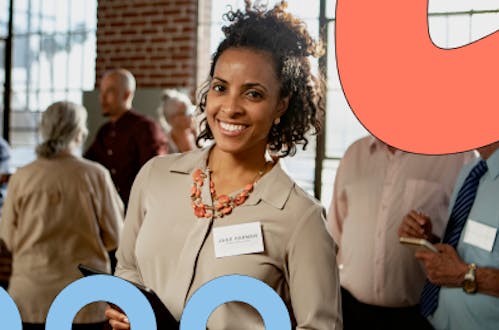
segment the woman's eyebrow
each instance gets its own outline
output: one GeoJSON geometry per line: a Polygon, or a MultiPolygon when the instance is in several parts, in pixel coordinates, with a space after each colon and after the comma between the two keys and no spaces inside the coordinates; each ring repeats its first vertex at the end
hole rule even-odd
{"type": "Polygon", "coordinates": [[[217,80],[223,83],[227,83],[227,81],[219,77],[215,76],[214,75],[213,80],[217,80]]]}
{"type": "MultiPolygon", "coordinates": [[[[262,88],[267,94],[268,90],[263,84],[256,82],[247,82],[242,85],[242,89],[247,89],[257,87],[262,88]]],[[[213,79],[228,85],[229,83],[225,80],[219,77],[215,76],[214,75],[213,79]]]]}
{"type": "Polygon", "coordinates": [[[266,92],[268,91],[266,87],[263,84],[255,82],[251,82],[243,84],[243,87],[246,88],[251,88],[258,87],[262,88],[266,92]]]}

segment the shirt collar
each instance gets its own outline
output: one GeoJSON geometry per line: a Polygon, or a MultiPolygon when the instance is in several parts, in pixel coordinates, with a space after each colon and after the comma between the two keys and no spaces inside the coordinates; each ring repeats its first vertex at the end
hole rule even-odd
{"type": "Polygon", "coordinates": [[[198,150],[187,152],[183,153],[178,159],[173,162],[170,168],[170,172],[173,172],[185,174],[191,174],[195,169],[200,168],[205,169],[206,167],[207,160],[211,146],[198,150]]]}
{"type": "MultiPolygon", "coordinates": [[[[272,169],[261,178],[256,184],[253,191],[247,200],[242,206],[246,206],[255,205],[262,201],[266,202],[276,208],[281,209],[284,207],[289,197],[294,186],[294,182],[285,172],[282,168],[279,161],[272,169]]],[[[170,172],[172,172],[190,175],[196,168],[206,168],[207,159],[212,145],[203,149],[185,153],[174,162],[170,168],[170,172]]]]}
{"type": "Polygon", "coordinates": [[[369,143],[369,150],[371,154],[375,152],[375,151],[384,150],[387,152],[389,152],[385,143],[384,143],[375,137],[374,136],[370,136],[369,143]]]}
{"type": "Polygon", "coordinates": [[[295,183],[286,173],[282,168],[279,161],[278,161],[271,170],[260,179],[255,186],[254,191],[249,197],[245,204],[246,205],[255,205],[262,200],[267,203],[278,209],[283,209],[288,200],[295,183]]]}
{"type": "Polygon", "coordinates": [[[487,163],[488,171],[493,179],[496,179],[499,175],[499,149],[497,149],[486,161],[487,163]]]}

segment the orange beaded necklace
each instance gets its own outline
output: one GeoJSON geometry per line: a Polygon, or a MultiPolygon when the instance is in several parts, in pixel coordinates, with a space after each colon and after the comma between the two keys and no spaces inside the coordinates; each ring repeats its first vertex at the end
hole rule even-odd
{"type": "MultiPolygon", "coordinates": [[[[197,218],[222,218],[226,215],[230,214],[234,208],[243,204],[248,198],[254,187],[254,185],[258,179],[262,177],[267,167],[268,162],[266,162],[262,170],[259,171],[252,183],[246,184],[242,191],[234,197],[229,196],[224,194],[224,195],[217,196],[214,185],[210,174],[209,186],[210,184],[210,192],[213,202],[213,206],[210,206],[203,203],[201,196],[201,189],[205,180],[208,176],[203,170],[197,169],[192,173],[193,181],[193,185],[191,189],[191,195],[192,207],[197,218]]],[[[211,172],[209,168],[205,169],[209,173],[211,172]]]]}

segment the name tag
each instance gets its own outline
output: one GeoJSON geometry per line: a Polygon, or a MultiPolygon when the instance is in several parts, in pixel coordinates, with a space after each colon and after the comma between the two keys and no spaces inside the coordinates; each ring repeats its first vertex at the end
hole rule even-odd
{"type": "Polygon", "coordinates": [[[463,241],[464,242],[490,252],[492,251],[496,236],[497,232],[497,229],[479,222],[468,219],[464,236],[463,241]]]}
{"type": "Polygon", "coordinates": [[[254,222],[250,223],[213,228],[214,249],[216,258],[246,254],[257,253],[264,251],[262,232],[260,222],[254,222]]]}

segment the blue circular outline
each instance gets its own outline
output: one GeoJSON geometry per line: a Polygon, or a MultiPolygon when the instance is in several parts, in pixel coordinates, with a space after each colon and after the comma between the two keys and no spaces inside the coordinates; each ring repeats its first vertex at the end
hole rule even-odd
{"type": "Polygon", "coordinates": [[[263,320],[266,330],[291,330],[291,322],[287,308],[280,296],[269,286],[265,283],[255,278],[244,275],[226,275],[214,279],[206,283],[202,286],[191,296],[184,309],[180,323],[180,330],[205,329],[210,315],[219,305],[229,302],[236,301],[247,303],[256,309],[259,313],[263,320]]]}
{"type": "Polygon", "coordinates": [[[0,287],[0,308],[2,316],[1,319],[1,328],[12,330],[22,330],[22,322],[20,314],[18,308],[16,304],[12,298],[4,289],[0,287]]]}
{"type": "Polygon", "coordinates": [[[141,293],[139,289],[129,282],[120,278],[109,275],[95,275],[82,278],[70,284],[59,293],[53,302],[49,310],[46,321],[46,330],[53,330],[70,329],[74,318],[78,311],[87,304],[98,301],[105,301],[113,303],[119,306],[126,314],[130,322],[131,326],[134,330],[156,330],[156,320],[153,310],[145,296],[141,293]]]}

